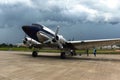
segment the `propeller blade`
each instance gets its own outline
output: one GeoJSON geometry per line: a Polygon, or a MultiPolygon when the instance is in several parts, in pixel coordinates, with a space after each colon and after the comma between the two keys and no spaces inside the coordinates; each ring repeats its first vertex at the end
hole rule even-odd
{"type": "Polygon", "coordinates": [[[48,43],[52,41],[53,40],[49,39],[43,42],[44,44],[48,43]]]}
{"type": "Polygon", "coordinates": [[[63,49],[63,45],[60,43],[58,35],[59,29],[60,27],[58,25],[55,33],[55,38],[54,38],[56,41],[59,47],[59,48],[63,49]]]}
{"type": "Polygon", "coordinates": [[[24,45],[25,44],[27,43],[26,33],[24,36],[24,39],[22,40],[24,45]]]}
{"type": "Polygon", "coordinates": [[[59,30],[59,26],[58,25],[55,33],[55,38],[58,34],[59,30]]]}
{"type": "Polygon", "coordinates": [[[23,40],[27,41],[29,40],[25,37],[25,39],[23,40]]]}
{"type": "Polygon", "coordinates": [[[63,48],[63,46],[58,40],[57,43],[62,50],[63,48]]]}

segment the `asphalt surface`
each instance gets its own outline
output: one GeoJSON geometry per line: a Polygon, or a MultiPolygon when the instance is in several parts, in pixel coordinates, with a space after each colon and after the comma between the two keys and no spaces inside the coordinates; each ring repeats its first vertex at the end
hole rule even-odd
{"type": "Polygon", "coordinates": [[[92,54],[89,56],[84,55],[75,57],[68,57],[68,58],[63,60],[59,58],[60,53],[40,53],[38,57],[35,58],[31,57],[31,52],[24,52],[4,51],[0,51],[0,80],[120,80],[120,55],[107,55],[101,54],[103,55],[97,55],[95,58],[92,54]]]}

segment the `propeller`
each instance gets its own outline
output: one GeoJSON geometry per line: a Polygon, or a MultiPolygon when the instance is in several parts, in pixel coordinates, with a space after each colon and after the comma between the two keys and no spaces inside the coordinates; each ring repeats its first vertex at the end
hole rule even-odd
{"type": "Polygon", "coordinates": [[[24,44],[29,46],[30,48],[32,45],[32,37],[30,41],[26,34],[25,35],[23,41],[24,44]]]}
{"type": "Polygon", "coordinates": [[[59,27],[58,25],[55,33],[55,37],[58,41],[58,37],[59,27]]]}
{"type": "Polygon", "coordinates": [[[23,40],[24,45],[25,44],[27,43],[26,33],[23,40]]]}
{"type": "Polygon", "coordinates": [[[59,30],[59,26],[58,25],[54,36],[52,40],[53,42],[57,42],[59,39],[58,34],[59,30]]]}
{"type": "Polygon", "coordinates": [[[63,49],[63,46],[60,41],[59,38],[58,34],[59,30],[60,27],[58,25],[53,39],[52,40],[52,41],[57,43],[60,48],[63,49]]]}
{"type": "Polygon", "coordinates": [[[59,38],[58,34],[59,30],[59,26],[58,25],[54,36],[54,37],[53,41],[57,42],[58,45],[62,50],[63,46],[60,41],[59,38]]]}
{"type": "Polygon", "coordinates": [[[54,42],[55,43],[56,42],[58,44],[59,48],[63,49],[63,46],[60,41],[59,38],[58,34],[59,30],[59,26],[57,26],[57,28],[53,38],[49,38],[48,40],[44,41],[45,44],[50,42],[54,42]]]}

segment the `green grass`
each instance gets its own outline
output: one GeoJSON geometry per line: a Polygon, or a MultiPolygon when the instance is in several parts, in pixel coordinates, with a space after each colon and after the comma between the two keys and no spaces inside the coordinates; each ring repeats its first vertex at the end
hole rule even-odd
{"type": "MultiPolygon", "coordinates": [[[[0,51],[33,51],[33,49],[31,49],[23,47],[11,47],[13,48],[9,47],[2,47],[1,46],[0,51]]],[[[119,52],[114,49],[109,49],[111,50],[105,49],[107,50],[97,50],[97,54],[120,54],[120,52],[119,52]]],[[[59,53],[60,51],[61,50],[49,49],[40,49],[39,52],[44,52],[55,53],[59,53]]],[[[77,53],[80,54],[78,53],[82,54],[86,53],[86,50],[76,50],[77,53]]],[[[89,50],[89,54],[93,54],[93,50],[91,50],[93,49],[89,50]]]]}
{"type": "MultiPolygon", "coordinates": [[[[0,47],[0,51],[33,51],[33,49],[31,49],[23,47],[11,47],[13,48],[9,47],[2,47],[1,49],[0,47]]],[[[60,50],[48,49],[39,49],[40,52],[52,52],[50,53],[54,52],[55,53],[60,52],[60,50]]]]}
{"type": "Polygon", "coordinates": [[[31,51],[27,48],[22,48],[12,47],[14,48],[7,47],[3,47],[1,48],[0,49],[2,51],[31,51]]]}

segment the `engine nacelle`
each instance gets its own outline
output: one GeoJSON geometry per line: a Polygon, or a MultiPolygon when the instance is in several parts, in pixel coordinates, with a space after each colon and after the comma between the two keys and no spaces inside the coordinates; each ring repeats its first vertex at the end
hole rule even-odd
{"type": "Polygon", "coordinates": [[[28,37],[25,37],[24,41],[23,39],[23,44],[27,46],[28,47],[32,47],[34,45],[40,45],[40,43],[33,39],[28,37]]]}

